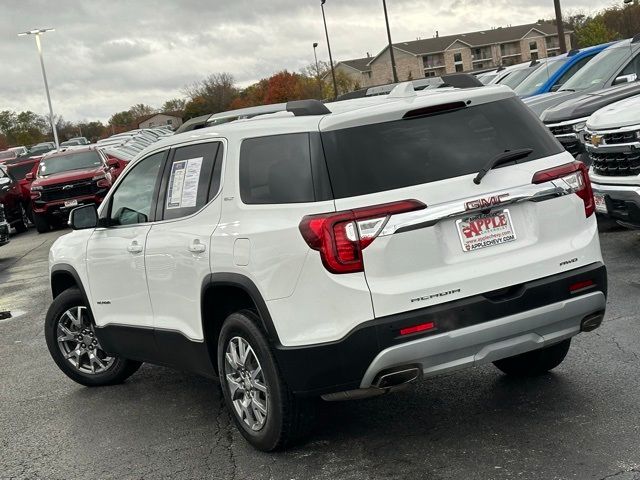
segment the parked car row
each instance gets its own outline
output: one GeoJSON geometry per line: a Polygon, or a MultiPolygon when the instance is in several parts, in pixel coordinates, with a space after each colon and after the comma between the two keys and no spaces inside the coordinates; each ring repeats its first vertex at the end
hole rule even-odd
{"type": "MultiPolygon", "coordinates": [[[[19,233],[27,230],[29,223],[33,223],[39,233],[48,232],[52,227],[65,226],[70,210],[79,205],[92,204],[99,205],[114,181],[137,154],[155,141],[173,133],[163,128],[138,130],[118,134],[91,145],[85,137],[77,137],[61,144],[61,148],[56,152],[53,142],[45,142],[28,149],[21,147],[21,155],[10,155],[0,166],[0,203],[3,207],[6,228],[13,227],[19,233]]],[[[0,244],[4,244],[4,229],[0,220],[0,244]]]]}

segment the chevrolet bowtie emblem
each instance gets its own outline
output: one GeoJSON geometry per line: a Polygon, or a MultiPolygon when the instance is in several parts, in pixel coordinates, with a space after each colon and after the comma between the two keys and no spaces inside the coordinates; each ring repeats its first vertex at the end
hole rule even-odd
{"type": "Polygon", "coordinates": [[[592,135],[591,138],[591,143],[596,147],[603,143],[603,136],[601,135],[592,135]]]}

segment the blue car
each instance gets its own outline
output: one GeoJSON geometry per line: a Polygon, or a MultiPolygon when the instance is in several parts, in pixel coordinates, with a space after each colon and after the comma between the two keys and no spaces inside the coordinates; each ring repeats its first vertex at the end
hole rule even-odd
{"type": "Polygon", "coordinates": [[[541,66],[513,90],[522,98],[529,97],[545,93],[556,91],[588,62],[596,55],[615,42],[608,43],[581,49],[572,50],[568,53],[540,60],[541,66]]]}

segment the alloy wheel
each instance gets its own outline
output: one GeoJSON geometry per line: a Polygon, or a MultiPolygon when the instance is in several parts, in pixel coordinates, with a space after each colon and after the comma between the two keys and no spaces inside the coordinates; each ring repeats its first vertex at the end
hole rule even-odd
{"type": "Polygon", "coordinates": [[[253,431],[258,431],[263,428],[268,417],[269,401],[269,393],[261,365],[253,349],[244,338],[236,336],[229,341],[226,348],[224,366],[226,383],[235,412],[240,419],[253,431]]]}
{"type": "Polygon", "coordinates": [[[85,374],[98,374],[106,372],[114,363],[116,357],[110,356],[103,351],[96,336],[87,308],[83,306],[74,306],[63,313],[57,323],[56,332],[58,345],[65,359],[77,370],[85,374]]]}

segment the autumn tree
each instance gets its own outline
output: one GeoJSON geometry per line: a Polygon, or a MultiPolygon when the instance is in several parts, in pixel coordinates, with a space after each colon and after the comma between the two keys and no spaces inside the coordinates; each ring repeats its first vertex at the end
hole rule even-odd
{"type": "Polygon", "coordinates": [[[179,98],[176,98],[165,101],[160,110],[162,112],[180,112],[184,111],[187,101],[184,99],[179,98]]]}
{"type": "Polygon", "coordinates": [[[205,114],[212,114],[228,110],[233,100],[238,94],[238,90],[235,85],[234,79],[232,75],[228,73],[220,73],[216,74],[212,74],[203,80],[197,81],[185,87],[183,92],[189,99],[185,106],[185,116],[188,118],[205,114]]]}

